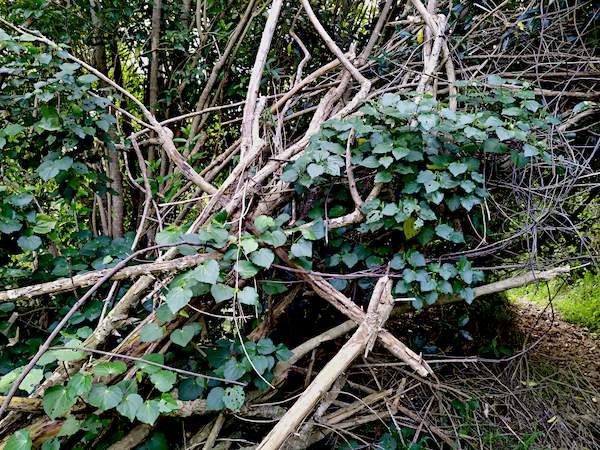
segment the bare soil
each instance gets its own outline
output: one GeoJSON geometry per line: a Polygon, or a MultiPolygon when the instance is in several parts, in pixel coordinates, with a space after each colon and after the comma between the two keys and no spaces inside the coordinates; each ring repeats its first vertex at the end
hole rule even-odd
{"type": "Polygon", "coordinates": [[[515,305],[516,310],[515,323],[528,338],[525,343],[526,347],[538,341],[538,343],[531,351],[538,355],[542,355],[558,366],[564,369],[577,370],[595,386],[600,387],[600,339],[597,333],[591,332],[583,327],[569,323],[563,320],[558,313],[549,306],[545,308],[524,300],[515,305]]]}

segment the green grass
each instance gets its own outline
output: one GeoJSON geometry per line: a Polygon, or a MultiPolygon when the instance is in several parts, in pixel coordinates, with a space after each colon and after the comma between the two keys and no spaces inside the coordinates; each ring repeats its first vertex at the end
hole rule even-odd
{"type": "Polygon", "coordinates": [[[548,292],[554,297],[553,302],[554,308],[565,321],[586,327],[592,331],[600,332],[600,274],[587,273],[576,281],[563,283],[563,280],[555,279],[548,282],[535,284],[507,291],[508,298],[512,300],[525,299],[542,306],[546,306],[549,298],[548,292]]]}

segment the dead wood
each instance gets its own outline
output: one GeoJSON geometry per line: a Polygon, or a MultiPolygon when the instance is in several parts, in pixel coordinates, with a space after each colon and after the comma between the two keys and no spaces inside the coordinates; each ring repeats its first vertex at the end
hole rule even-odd
{"type": "MultiPolygon", "coordinates": [[[[471,34],[484,41],[479,25],[497,15],[505,2],[486,12],[453,48],[448,42],[453,28],[435,1],[410,0],[399,17],[396,3],[391,0],[372,8],[379,15],[366,44],[358,55],[355,43],[343,50],[328,32],[308,0],[301,0],[298,10],[313,28],[313,40],[322,41],[331,55],[303,79],[303,70],[313,57],[299,35],[290,30],[290,35],[304,55],[293,78],[280,92],[278,86],[262,86],[274,95],[260,95],[267,60],[281,16],[286,12],[282,0],[259,3],[250,0],[233,30],[213,67],[204,69],[208,77],[193,112],[159,122],[156,116],[161,25],[161,0],[155,0],[152,9],[150,53],[149,107],[107,76],[108,71],[93,67],[73,55],[68,56],[138,107],[142,118],[115,107],[122,115],[145,128],[130,135],[144,183],[128,172],[130,184],[146,196],[133,247],[167,225],[191,222],[190,233],[210,222],[217,210],[225,209],[239,234],[253,229],[246,225],[259,215],[270,214],[289,199],[294,186],[280,179],[283,166],[300,158],[324,121],[356,114],[357,106],[386,92],[417,92],[417,97],[450,95],[447,100],[450,110],[457,110],[457,75],[487,82],[486,66],[516,58],[497,44],[489,55],[484,52],[486,45],[476,42],[464,57],[458,46],[471,34]],[[253,20],[270,4],[253,66],[244,102],[218,106],[233,59],[253,20]],[[209,112],[227,110],[224,126],[241,122],[240,137],[200,171],[195,159],[207,141],[209,131],[202,128],[209,112]],[[167,180],[154,198],[141,145],[156,149],[162,152],[161,176],[177,170],[187,179],[168,202],[161,197],[179,181],[167,180]],[[193,118],[185,149],[180,153],[168,123],[193,118]],[[425,39],[422,56],[406,56],[403,46],[417,31],[423,25],[425,39]],[[379,75],[373,59],[389,57],[392,64],[398,54],[404,55],[396,70],[379,75]],[[408,36],[395,35],[379,48],[374,47],[387,26],[403,25],[408,36]],[[292,137],[286,136],[288,123],[298,127],[292,137]],[[234,109],[243,106],[241,117],[234,109]],[[272,113],[272,124],[264,118],[272,113]],[[135,139],[147,134],[139,144],[135,139]],[[477,65],[466,64],[475,58],[477,65]],[[217,85],[221,72],[224,79],[217,85]]],[[[247,391],[247,401],[238,415],[281,419],[257,448],[307,448],[339,430],[350,430],[366,423],[394,421],[400,416],[419,434],[425,430],[451,447],[455,445],[446,428],[435,425],[428,408],[418,413],[400,404],[405,385],[361,387],[367,395],[348,404],[337,397],[344,384],[346,372],[357,356],[372,353],[376,341],[416,372],[414,379],[433,388],[439,384],[422,379],[433,372],[427,362],[383,327],[388,317],[412,310],[411,303],[394,304],[391,293],[392,275],[381,271],[366,312],[319,274],[304,269],[290,260],[287,247],[275,250],[283,265],[273,265],[274,272],[284,269],[301,282],[269,309],[264,319],[246,338],[256,341],[275,330],[279,318],[306,285],[350,320],[296,346],[290,359],[278,363],[274,369],[273,389],[267,392],[247,391]],[[356,330],[289,409],[257,403],[282,392],[288,372],[306,355],[314,353],[306,380],[310,381],[317,346],[340,337],[356,330]],[[316,406],[317,410],[300,430],[306,435],[289,438],[316,406]]],[[[166,352],[168,342],[140,343],[140,329],[157,320],[154,312],[139,320],[130,313],[144,295],[159,292],[169,272],[186,269],[222,254],[195,255],[175,259],[174,248],[152,263],[91,272],[32,286],[0,292],[0,303],[92,287],[62,320],[49,339],[55,338],[67,319],[105,282],[138,278],[117,303],[101,317],[94,332],[84,343],[85,348],[103,356],[94,363],[118,358],[133,361],[149,352],[166,352]],[[111,352],[97,350],[126,325],[134,325],[111,352]]],[[[13,397],[14,389],[2,401],[2,410],[13,411],[2,423],[3,432],[23,421],[27,414],[35,446],[58,433],[62,422],[35,416],[42,410],[39,396],[45,387],[64,380],[67,374],[80,368],[79,364],[57,369],[30,398],[13,397]]],[[[93,234],[122,234],[122,180],[119,188],[119,159],[131,154],[129,143],[116,146],[124,155],[112,150],[109,170],[117,196],[94,197],[93,234]],[[101,231],[95,222],[99,215],[101,231]]],[[[355,209],[344,216],[322,220],[326,231],[365,222],[364,203],[376,198],[387,185],[361,186],[352,166],[353,129],[348,138],[345,156],[346,180],[355,209]]],[[[566,266],[534,271],[474,288],[474,297],[497,293],[570,272],[566,266]]],[[[527,70],[509,73],[534,80],[561,78],[557,90],[535,87],[532,91],[544,96],[587,99],[599,94],[564,90],[575,75],[567,69],[563,74],[552,67],[546,72],[527,70]]],[[[205,449],[231,447],[232,442],[218,443],[218,437],[235,419],[225,412],[199,419],[207,422],[192,439],[192,445],[203,444],[205,449]]],[[[153,427],[140,424],[110,449],[132,449],[147,438],[153,427]]],[[[177,403],[179,408],[171,417],[210,416],[205,399],[177,403]]],[[[196,2],[198,41],[204,43],[212,32],[206,24],[206,2],[196,2]]],[[[598,112],[596,105],[578,113],[574,110],[556,130],[561,133],[598,112]]],[[[195,298],[189,308],[210,315],[214,310],[195,298]]],[[[186,320],[179,316],[165,325],[165,338],[186,320]]],[[[517,57],[538,63],[539,54],[522,54],[517,57]]],[[[288,232],[288,236],[315,225],[312,221],[288,232]]],[[[459,301],[458,297],[439,298],[437,305],[459,301]]],[[[36,363],[37,352],[16,385],[36,363]]],[[[184,0],[182,11],[190,12],[190,0],[184,0]]],[[[234,298],[233,308],[241,310],[244,320],[246,313],[234,298]]],[[[503,16],[501,29],[510,27],[503,16]]],[[[497,86],[515,90],[515,85],[497,86]]],[[[178,89],[181,96],[186,80],[178,89]]],[[[115,283],[108,297],[114,296],[115,283]]],[[[49,348],[47,341],[39,351],[49,348]]],[[[237,275],[229,274],[226,283],[237,275]]],[[[198,67],[200,54],[194,56],[198,67]]]]}
{"type": "MultiPolygon", "coordinates": [[[[280,448],[287,438],[298,426],[319,400],[357,356],[367,347],[372,336],[376,336],[380,329],[378,324],[384,324],[392,308],[379,309],[379,315],[374,322],[366,317],[352,336],[332,359],[328,362],[294,404],[263,440],[257,449],[264,450],[271,449],[275,450],[280,448]]],[[[370,302],[370,309],[374,311],[378,308],[372,305],[391,303],[392,299],[391,293],[392,281],[387,277],[383,277],[378,282],[373,292],[370,302]]]]}
{"type": "MultiPolygon", "coordinates": [[[[366,314],[353,302],[321,277],[310,273],[303,270],[298,266],[292,263],[286,253],[277,249],[276,254],[289,265],[298,269],[298,276],[308,282],[315,292],[315,293],[328,302],[343,314],[360,324],[365,320],[366,314]]],[[[432,372],[429,366],[416,354],[409,348],[390,333],[381,328],[378,332],[378,337],[383,345],[393,354],[409,365],[414,370],[418,373],[425,376],[432,372]]]]}
{"type": "Polygon", "coordinates": [[[111,445],[107,450],[129,450],[136,447],[143,442],[148,436],[152,430],[152,426],[145,424],[140,424],[135,427],[123,438],[117,442],[111,445]]]}
{"type": "Polygon", "coordinates": [[[70,278],[63,278],[50,282],[18,288],[0,292],[0,302],[4,302],[21,299],[30,299],[38,296],[71,291],[93,285],[108,274],[112,275],[106,280],[125,280],[135,278],[141,275],[147,275],[166,272],[178,271],[193,267],[207,260],[218,258],[218,254],[198,254],[183,257],[168,261],[161,261],[131,266],[127,266],[115,272],[113,269],[104,269],[77,275],[70,278]]]}

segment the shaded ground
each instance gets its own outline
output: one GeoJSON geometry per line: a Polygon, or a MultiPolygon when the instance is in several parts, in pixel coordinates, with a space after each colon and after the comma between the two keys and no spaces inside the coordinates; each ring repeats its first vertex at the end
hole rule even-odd
{"type": "MultiPolygon", "coordinates": [[[[397,336],[403,336],[432,363],[436,375],[430,380],[415,376],[385,352],[377,352],[362,363],[355,364],[349,374],[349,379],[366,392],[388,389],[395,393],[404,392],[400,397],[388,396],[388,404],[398,404],[394,423],[384,421],[374,422],[367,426],[352,428],[339,428],[327,440],[312,448],[392,448],[418,450],[433,449],[600,449],[600,349],[598,336],[581,327],[566,322],[550,310],[528,302],[510,302],[500,296],[476,302],[470,306],[459,303],[397,318],[387,324],[397,336]],[[381,443],[390,432],[398,442],[393,447],[360,445],[360,442],[381,443]],[[344,438],[358,445],[350,447],[344,444],[344,438]],[[472,357],[480,358],[480,362],[473,362],[472,357]]],[[[371,405],[382,416],[389,407],[371,405]]],[[[371,412],[358,412],[355,420],[360,421],[371,412]]],[[[337,405],[343,409],[345,398],[341,397],[337,405]]]]}
{"type": "MultiPolygon", "coordinates": [[[[429,351],[436,354],[424,356],[433,361],[441,354],[457,357],[455,362],[435,364],[437,381],[435,387],[422,383],[402,403],[412,411],[418,411],[424,428],[437,426],[456,442],[451,448],[471,449],[600,449],[600,342],[597,334],[565,321],[550,308],[546,309],[528,301],[510,302],[500,296],[477,302],[473,305],[456,304],[414,315],[409,322],[397,326],[411,337],[412,345],[420,344],[424,355],[429,351]],[[483,361],[476,363],[460,363],[461,354],[466,359],[479,356],[483,361]],[[431,398],[436,398],[437,408],[428,403],[431,398]]],[[[418,448],[449,448],[431,440],[418,448]]]]}
{"type": "Polygon", "coordinates": [[[524,334],[529,334],[529,345],[539,340],[539,345],[535,348],[534,353],[546,357],[554,364],[564,369],[577,370],[597,387],[600,387],[600,340],[597,333],[590,332],[587,328],[571,324],[563,320],[557,312],[553,311],[551,307],[544,308],[536,304],[524,300],[516,303],[514,308],[517,308],[516,323],[521,329],[524,334]]]}

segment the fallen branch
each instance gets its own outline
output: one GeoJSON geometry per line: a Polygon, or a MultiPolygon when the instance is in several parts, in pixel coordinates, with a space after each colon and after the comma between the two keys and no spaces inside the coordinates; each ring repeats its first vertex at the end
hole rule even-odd
{"type": "Polygon", "coordinates": [[[355,415],[363,409],[368,408],[372,405],[389,396],[393,393],[393,389],[388,389],[383,391],[372,393],[363,398],[356,401],[343,408],[341,408],[334,412],[322,418],[323,423],[332,426],[345,420],[355,415]]]}
{"type": "Polygon", "coordinates": [[[524,286],[533,283],[541,281],[547,281],[561,274],[568,273],[573,269],[569,266],[562,266],[542,271],[532,270],[524,274],[474,288],[475,293],[475,297],[501,292],[511,289],[524,286]]]}
{"type": "Polygon", "coordinates": [[[119,280],[130,279],[138,276],[164,272],[177,271],[193,267],[207,260],[216,258],[218,254],[202,254],[186,256],[168,261],[162,261],[125,267],[115,272],[111,268],[99,270],[82,274],[76,275],[70,278],[63,278],[50,282],[8,290],[0,292],[0,302],[5,302],[25,298],[29,299],[35,297],[43,295],[60,293],[90,286],[97,282],[108,274],[112,273],[108,280],[119,280]]]}
{"type": "Polygon", "coordinates": [[[593,105],[585,110],[573,115],[568,119],[556,128],[560,131],[564,132],[574,125],[578,123],[582,119],[588,116],[597,114],[600,109],[597,105],[593,105]]]}
{"type": "MultiPolygon", "coordinates": [[[[275,252],[279,258],[290,266],[298,269],[298,276],[308,282],[317,294],[345,315],[360,325],[365,320],[366,316],[365,312],[349,298],[336,289],[322,277],[306,271],[291,262],[286,252],[281,249],[276,249],[275,252]]],[[[432,372],[430,367],[424,362],[420,356],[416,354],[409,348],[386,330],[382,329],[378,331],[378,338],[387,350],[406,363],[414,370],[422,376],[426,376],[432,372]]]]}
{"type": "MultiPolygon", "coordinates": [[[[43,408],[42,403],[42,399],[38,398],[17,397],[13,397],[10,401],[8,406],[8,410],[12,411],[31,412],[40,412],[43,408]]],[[[4,401],[6,397],[0,396],[0,402],[4,401]]]]}
{"type": "MultiPolygon", "coordinates": [[[[474,297],[477,298],[483,296],[506,291],[515,288],[521,287],[541,281],[548,281],[561,274],[569,273],[572,269],[570,266],[562,266],[542,271],[531,271],[527,273],[474,288],[474,297]]],[[[438,306],[463,301],[462,297],[454,296],[447,296],[439,299],[433,306],[438,306]]],[[[408,312],[413,309],[411,303],[403,303],[395,307],[391,316],[396,316],[408,312]]]]}
{"type": "Polygon", "coordinates": [[[322,418],[332,403],[336,400],[347,380],[347,376],[341,375],[334,383],[332,387],[326,395],[324,395],[311,418],[305,422],[298,432],[293,434],[285,443],[283,448],[300,448],[304,449],[308,448],[315,443],[312,437],[322,435],[314,432],[315,424],[323,422],[322,418]]]}
{"type": "Polygon", "coordinates": [[[134,448],[143,442],[151,432],[152,428],[150,425],[144,424],[140,424],[134,428],[120,440],[110,446],[107,450],[128,450],[134,448]]]}
{"type": "Polygon", "coordinates": [[[202,449],[203,450],[212,450],[218,436],[225,422],[225,415],[221,412],[214,421],[210,432],[202,449]]]}
{"type": "MultiPolygon", "coordinates": [[[[352,362],[358,356],[362,353],[368,344],[371,336],[378,333],[378,328],[373,328],[369,320],[365,319],[353,335],[333,358],[328,362],[294,404],[263,440],[256,450],[276,450],[280,448],[288,437],[298,426],[319,400],[331,387],[341,374],[352,362]]],[[[383,277],[378,282],[374,289],[370,302],[370,309],[377,309],[373,304],[392,302],[391,290],[392,282],[388,277],[383,277]]],[[[378,323],[385,323],[386,319],[385,312],[389,316],[390,309],[386,309],[378,319],[378,323]]]]}

